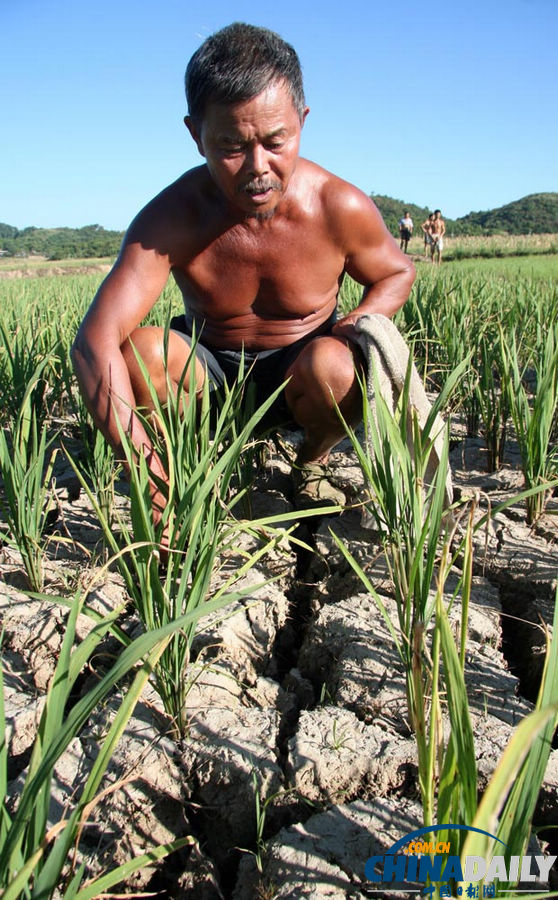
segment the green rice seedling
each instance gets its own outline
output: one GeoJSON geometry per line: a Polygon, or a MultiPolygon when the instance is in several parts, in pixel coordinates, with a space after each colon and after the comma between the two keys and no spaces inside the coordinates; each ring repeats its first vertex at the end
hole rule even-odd
{"type": "Polygon", "coordinates": [[[29,384],[13,426],[13,431],[10,437],[5,428],[0,430],[0,471],[2,482],[1,508],[8,530],[4,535],[5,540],[20,551],[30,587],[39,592],[43,586],[44,535],[51,511],[55,505],[52,476],[56,452],[52,447],[52,440],[47,437],[47,428],[45,423],[39,428],[36,411],[33,404],[33,394],[36,381],[42,371],[40,365],[29,384]]]}
{"type": "Polygon", "coordinates": [[[50,417],[57,412],[62,415],[65,407],[69,354],[69,345],[77,327],[77,305],[80,295],[75,289],[69,291],[66,284],[58,292],[53,290],[51,281],[37,282],[25,279],[16,293],[6,292],[5,303],[0,321],[0,390],[5,400],[1,414],[11,419],[16,415],[28,383],[39,364],[44,362],[43,377],[36,382],[33,403],[39,418],[50,417]]]}
{"type": "Polygon", "coordinates": [[[237,848],[254,857],[259,876],[263,875],[264,860],[266,847],[265,840],[265,828],[268,808],[273,806],[274,802],[279,798],[284,798],[297,791],[295,788],[281,789],[267,796],[263,794],[258,771],[256,769],[252,769],[251,775],[255,801],[256,837],[255,843],[256,847],[255,851],[244,848],[237,848]]]}
{"type": "Polygon", "coordinates": [[[456,282],[441,282],[439,294],[444,291],[443,305],[434,317],[433,325],[434,335],[439,351],[439,366],[442,380],[437,383],[442,384],[448,374],[467,357],[472,361],[457,386],[454,401],[464,414],[469,435],[476,435],[479,429],[480,413],[477,394],[478,374],[479,341],[486,330],[490,320],[486,286],[482,284],[478,286],[466,285],[456,282]]]}
{"type": "MultiPolygon", "coordinates": [[[[77,843],[93,806],[102,800],[101,783],[116,745],[162,653],[175,633],[189,626],[203,614],[215,611],[219,603],[209,603],[202,609],[189,611],[162,627],[135,639],[120,653],[112,667],[88,692],[72,706],[71,695],[77,678],[93,655],[103,637],[113,626],[121,610],[117,609],[97,622],[85,639],[74,647],[77,617],[83,612],[87,590],[75,594],[68,619],[58,662],[46,699],[24,784],[13,811],[9,809],[7,791],[7,748],[5,740],[0,745],[0,882],[3,900],[38,900],[56,895],[72,900],[85,900],[99,896],[140,867],[153,862],[193,840],[187,837],[153,850],[82,887],[83,866],[74,873],[70,867],[70,851],[77,843]],[[74,738],[78,735],[95,708],[134,670],[135,675],[124,696],[84,785],[73,805],[59,822],[48,825],[48,815],[54,766],[74,738]]],[[[0,726],[4,726],[3,691],[0,691],[0,726]]]]}
{"type": "Polygon", "coordinates": [[[7,423],[16,418],[24,398],[28,394],[28,401],[35,412],[38,421],[42,421],[47,413],[45,401],[48,384],[47,370],[52,363],[52,354],[41,347],[31,327],[13,321],[6,324],[0,322],[0,394],[2,398],[2,419],[7,423]],[[30,393],[29,384],[33,385],[30,393]]]}
{"type": "MultiPolygon", "coordinates": [[[[364,394],[363,414],[367,443],[362,446],[353,429],[346,427],[360,464],[369,493],[366,507],[380,536],[394,586],[398,620],[396,624],[392,622],[379,595],[363,571],[341,542],[337,541],[339,547],[376,600],[403,663],[406,676],[407,704],[411,726],[416,736],[425,823],[432,824],[434,809],[434,776],[433,772],[435,736],[428,739],[427,717],[428,699],[437,683],[437,672],[432,673],[422,662],[426,656],[426,636],[435,608],[431,589],[447,521],[444,510],[450,435],[445,428],[440,464],[432,476],[429,465],[439,420],[438,414],[463,373],[466,362],[453,372],[433,407],[423,430],[419,428],[415,412],[409,414],[410,360],[406,381],[395,412],[391,412],[383,398],[374,371],[376,411],[373,416],[364,394]]],[[[432,722],[438,721],[435,709],[432,722]]]]}
{"type": "Polygon", "coordinates": [[[495,337],[483,334],[480,340],[479,347],[478,379],[475,389],[476,398],[487,446],[487,469],[491,472],[496,471],[503,463],[509,415],[509,393],[504,384],[505,376],[502,358],[502,334],[495,337]]]}
{"type": "MultiPolygon", "coordinates": [[[[122,430],[121,438],[130,480],[131,531],[126,522],[121,521],[122,538],[130,548],[130,553],[118,556],[118,565],[145,629],[151,631],[192,610],[202,610],[210,597],[224,606],[255,588],[234,589],[235,583],[268,551],[279,544],[285,535],[284,529],[272,529],[274,521],[286,521],[286,514],[246,523],[234,517],[233,510],[247,490],[234,482],[240,459],[256,427],[272,404],[279,390],[239,426],[239,415],[244,387],[242,379],[227,390],[217,411],[212,410],[207,379],[201,392],[197,392],[193,366],[186,395],[183,389],[187,368],[175,392],[169,382],[167,403],[163,407],[152,387],[153,414],[142,421],[148,436],[168,475],[168,482],[156,484],[167,500],[159,521],[154,521],[151,503],[153,478],[144,455],[138,455],[129,437],[122,430]],[[264,536],[263,545],[253,553],[244,553],[244,562],[216,589],[210,588],[218,554],[233,551],[242,533],[256,534],[259,528],[264,536]],[[166,557],[165,566],[161,565],[161,551],[166,557]]],[[[156,687],[178,735],[184,735],[187,728],[185,700],[188,689],[187,669],[197,618],[190,626],[175,634],[162,655],[155,674],[156,687]]],[[[118,544],[112,528],[90,492],[109,547],[116,553],[118,544]]],[[[301,512],[292,514],[293,521],[301,518],[301,512]]]]}
{"type": "Polygon", "coordinates": [[[558,405],[558,325],[555,320],[548,323],[545,334],[540,334],[537,357],[533,361],[534,389],[531,400],[526,380],[527,365],[521,366],[519,359],[518,341],[515,330],[508,336],[501,336],[502,358],[506,382],[508,389],[508,401],[521,456],[521,466],[527,489],[546,485],[547,489],[534,493],[526,499],[528,525],[534,523],[543,513],[558,472],[558,452],[551,440],[556,421],[558,405]]]}
{"type": "Polygon", "coordinates": [[[423,276],[416,281],[408,300],[395,316],[394,321],[408,342],[412,343],[415,363],[423,384],[427,383],[429,376],[436,373],[439,366],[439,349],[432,321],[438,310],[436,294],[437,290],[437,282],[432,283],[423,276]]]}
{"type": "Polygon", "coordinates": [[[95,428],[92,419],[81,398],[75,405],[78,412],[77,422],[81,441],[80,451],[74,463],[68,447],[64,447],[66,455],[73,466],[77,466],[85,479],[90,485],[95,494],[103,519],[112,528],[114,502],[115,484],[120,468],[113,449],[99,430],[95,428]]]}

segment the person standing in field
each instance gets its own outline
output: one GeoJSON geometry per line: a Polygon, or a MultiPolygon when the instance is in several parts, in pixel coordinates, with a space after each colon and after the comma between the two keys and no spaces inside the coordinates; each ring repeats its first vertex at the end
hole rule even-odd
{"type": "Polygon", "coordinates": [[[129,227],[117,261],[97,293],[79,329],[72,348],[72,359],[82,393],[97,425],[122,459],[119,425],[128,433],[139,454],[145,457],[152,475],[151,498],[155,522],[166,505],[167,475],[148,438],[139,411],[152,409],[148,380],[165,403],[168,385],[189,384],[189,374],[181,381],[189,356],[193,332],[199,337],[192,365],[197,389],[208,379],[211,390],[236,376],[242,354],[260,400],[288,381],[275,407],[278,421],[291,420],[304,431],[292,472],[298,508],[344,502],[344,495],[328,480],[328,454],[344,435],[337,408],[348,422],[358,422],[363,408],[357,373],[364,363],[354,339],[356,320],[366,312],[392,316],[408,298],[415,270],[389,233],[373,201],[360,190],[298,154],[301,135],[309,110],[305,101],[299,60],[294,49],[273,31],[237,22],[209,37],[194,54],[187,66],[185,81],[188,112],[184,123],[204,162],[180,176],[142,209],[129,227]],[[171,272],[184,298],[184,314],[172,320],[165,356],[163,328],[140,324],[158,299],[171,272]],[[362,301],[350,314],[337,319],[338,290],[345,273],[363,285],[362,301]],[[135,353],[149,374],[147,382],[135,353]]]}
{"type": "Polygon", "coordinates": [[[413,229],[413,221],[406,209],[403,216],[399,221],[400,244],[400,248],[405,253],[407,253],[408,243],[412,235],[413,229]]]}
{"type": "Polygon", "coordinates": [[[441,264],[442,254],[444,243],[444,237],[446,229],[445,223],[441,216],[441,212],[438,208],[434,213],[434,218],[431,227],[431,236],[432,240],[431,249],[431,255],[432,261],[439,265],[441,264]]]}
{"type": "Polygon", "coordinates": [[[424,255],[426,259],[431,252],[432,240],[431,230],[434,217],[434,213],[430,213],[426,220],[421,224],[421,228],[423,232],[424,236],[424,255]]]}

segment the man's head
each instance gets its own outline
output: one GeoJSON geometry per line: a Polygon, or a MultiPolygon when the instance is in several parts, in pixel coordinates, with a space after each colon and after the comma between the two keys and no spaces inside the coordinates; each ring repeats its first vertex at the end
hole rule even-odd
{"type": "Polygon", "coordinates": [[[440,218],[441,216],[441,210],[437,209],[434,213],[435,218],[440,218]]]}
{"type": "Polygon", "coordinates": [[[304,116],[305,102],[300,62],[294,49],[277,34],[270,30],[242,23],[233,23],[210,36],[196,51],[187,66],[185,77],[185,87],[190,119],[199,127],[208,103],[233,104],[251,99],[257,95],[274,82],[285,81],[301,123],[304,116]]]}
{"type": "Polygon", "coordinates": [[[249,218],[266,219],[272,216],[286,192],[297,164],[301,129],[308,111],[304,104],[300,66],[294,50],[272,31],[236,23],[224,29],[206,41],[188,64],[186,86],[190,112],[185,122],[203,157],[214,184],[234,212],[249,218]]]}

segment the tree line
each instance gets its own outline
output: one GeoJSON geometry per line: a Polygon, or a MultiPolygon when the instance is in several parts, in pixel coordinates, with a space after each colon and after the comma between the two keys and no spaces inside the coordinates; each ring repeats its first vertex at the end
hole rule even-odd
{"type": "Polygon", "coordinates": [[[5,255],[26,257],[35,254],[53,260],[73,258],[113,257],[118,254],[124,232],[106,230],[98,224],[85,226],[79,229],[67,228],[39,228],[31,226],[21,230],[0,222],[0,248],[5,255]]]}
{"type": "MultiPolygon", "coordinates": [[[[21,229],[0,222],[0,250],[4,255],[19,256],[40,255],[52,260],[71,258],[113,257],[117,255],[124,235],[122,231],[106,230],[98,224],[90,225],[77,229],[63,227],[59,228],[39,228],[32,226],[21,229]]],[[[482,212],[472,212],[463,217],[453,220],[444,215],[443,204],[439,204],[446,222],[447,234],[454,236],[488,235],[500,233],[514,235],[558,233],[558,193],[540,193],[530,195],[499,208],[482,212]]],[[[371,194],[392,234],[398,236],[398,222],[407,209],[415,222],[415,231],[433,210],[380,194],[371,194]]]]}

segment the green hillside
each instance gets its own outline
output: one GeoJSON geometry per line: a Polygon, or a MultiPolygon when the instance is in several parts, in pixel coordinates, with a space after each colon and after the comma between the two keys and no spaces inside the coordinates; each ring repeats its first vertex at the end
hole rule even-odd
{"type": "Polygon", "coordinates": [[[481,212],[472,212],[456,221],[465,226],[479,226],[486,233],[504,232],[509,234],[552,233],[558,233],[558,193],[540,193],[532,194],[497,209],[481,212]]]}

